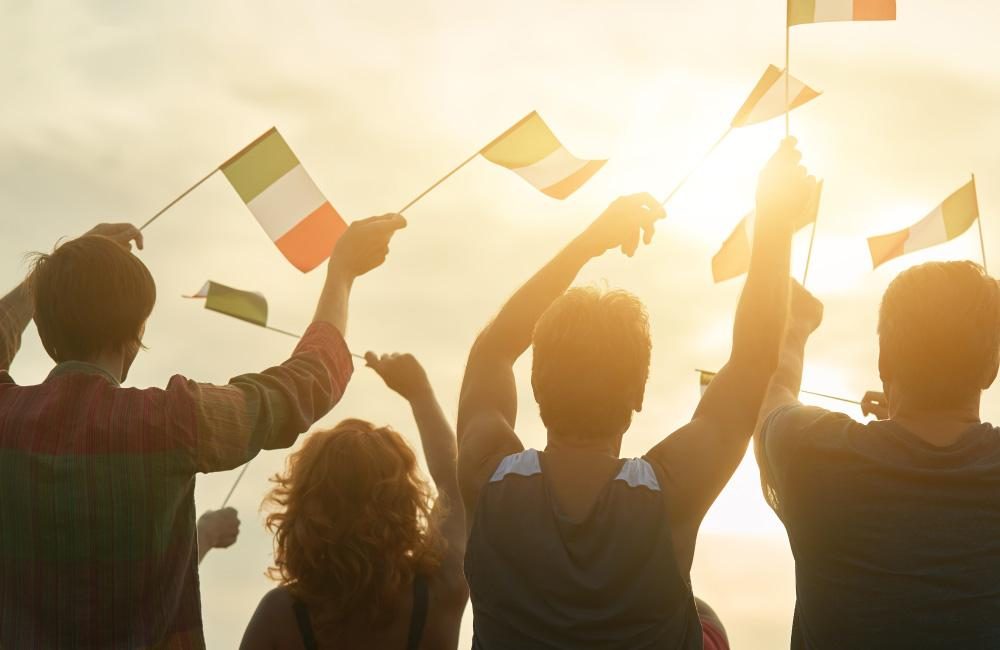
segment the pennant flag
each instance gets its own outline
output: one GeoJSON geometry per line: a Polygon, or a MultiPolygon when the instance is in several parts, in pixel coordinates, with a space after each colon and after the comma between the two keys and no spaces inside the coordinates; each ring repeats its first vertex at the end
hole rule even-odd
{"type": "Polygon", "coordinates": [[[480,151],[487,160],[514,171],[534,187],[549,196],[558,199],[566,199],[595,174],[608,161],[604,160],[584,160],[574,157],[559,141],[539,115],[534,111],[528,115],[480,151]]]}
{"type": "MultiPolygon", "coordinates": [[[[749,268],[753,237],[755,217],[755,211],[751,211],[739,223],[712,259],[712,271],[714,282],[718,283],[741,275],[747,272],[749,268]]],[[[819,181],[816,186],[816,191],[811,201],[804,219],[799,229],[816,221],[822,192],[823,182],[819,181]]]]}
{"type": "Polygon", "coordinates": [[[786,108],[785,78],[786,72],[770,64],[767,69],[745,102],[731,122],[733,129],[761,122],[784,115],[786,111],[790,111],[818,97],[821,94],[793,76],[788,77],[788,102],[786,108]]]}
{"type": "Polygon", "coordinates": [[[347,225],[318,188],[277,130],[272,128],[221,166],[221,170],[268,235],[287,259],[301,271],[308,272],[327,259],[347,225]]]}
{"type": "Polygon", "coordinates": [[[196,294],[186,297],[196,299],[205,299],[205,308],[267,328],[268,306],[265,298],[261,293],[238,290],[209,280],[196,294]]]}
{"type": "Polygon", "coordinates": [[[717,374],[709,371],[699,370],[699,377],[700,393],[703,397],[712,380],[714,379],[717,374]]]}
{"type": "Polygon", "coordinates": [[[970,182],[955,192],[929,214],[911,227],[894,233],[869,238],[868,242],[874,269],[889,260],[902,255],[949,241],[963,234],[979,217],[979,211],[974,177],[970,182]]]}
{"type": "Polygon", "coordinates": [[[788,26],[812,23],[843,21],[883,21],[896,19],[896,0],[788,0],[788,26]]]}

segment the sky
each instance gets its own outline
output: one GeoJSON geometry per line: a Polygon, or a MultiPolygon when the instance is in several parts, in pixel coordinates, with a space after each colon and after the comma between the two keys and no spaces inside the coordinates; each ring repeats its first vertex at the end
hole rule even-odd
{"type": "MultiPolygon", "coordinates": [[[[454,414],[464,359],[476,334],[511,292],[617,196],[641,190],[663,197],[723,131],[767,65],[784,63],[784,4],[778,1],[583,0],[288,2],[0,2],[0,84],[5,94],[0,106],[0,276],[11,287],[25,274],[24,256],[108,219],[141,222],[271,126],[277,126],[331,202],[348,220],[394,211],[531,110],[538,110],[569,150],[581,157],[610,159],[604,169],[566,202],[550,200],[507,171],[477,159],[407,212],[410,226],[395,238],[387,265],[356,283],[347,340],[355,351],[409,351],[423,361],[447,412],[454,414]]],[[[1000,67],[1000,41],[994,36],[1000,8],[987,0],[899,0],[897,22],[800,26],[791,33],[791,72],[824,94],[790,117],[808,167],[825,182],[808,285],[826,304],[826,319],[809,348],[803,388],[856,399],[877,386],[875,326],[879,296],[896,273],[922,260],[981,259],[977,232],[872,271],[864,237],[900,229],[918,220],[976,173],[987,259],[1000,266],[1000,67]]],[[[752,203],[756,174],[783,134],[782,119],[733,132],[670,204],[654,243],[631,259],[611,254],[586,267],[578,281],[630,289],[648,304],[655,348],[646,404],[626,438],[623,455],[639,455],[689,418],[698,398],[696,367],[713,369],[725,363],[740,280],[713,285],[709,259],[752,203]]],[[[182,299],[209,279],[267,295],[273,326],[300,332],[308,325],[322,281],[322,270],[304,276],[285,262],[221,175],[215,176],[149,227],[143,258],[158,282],[158,303],[128,385],[162,387],[173,373],[215,383],[283,361],[295,341],[204,310],[199,303],[182,299]]],[[[793,569],[784,531],[761,497],[755,466],[746,460],[703,524],[692,580],[697,593],[717,607],[737,648],[786,646],[794,599],[793,569]]],[[[234,648],[268,581],[271,541],[260,525],[259,502],[287,454],[276,450],[255,459],[233,498],[244,524],[236,547],[209,555],[200,570],[208,647],[234,648]]],[[[419,446],[407,406],[361,367],[343,401],[318,427],[352,416],[393,425],[419,446]]],[[[527,446],[544,446],[544,431],[533,407],[526,360],[519,363],[520,432],[527,446]]],[[[52,366],[31,330],[12,371],[21,383],[40,382],[52,366]]],[[[199,476],[195,499],[200,510],[218,507],[236,475],[199,476]]],[[[1000,420],[1000,401],[993,391],[984,400],[984,419],[1000,420]]],[[[796,240],[795,273],[803,271],[808,231],[796,240]]]]}

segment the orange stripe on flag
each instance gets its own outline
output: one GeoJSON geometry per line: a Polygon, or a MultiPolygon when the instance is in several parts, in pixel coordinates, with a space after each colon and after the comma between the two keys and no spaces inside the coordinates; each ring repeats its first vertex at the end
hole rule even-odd
{"type": "Polygon", "coordinates": [[[557,199],[564,199],[569,196],[600,170],[607,161],[605,160],[590,161],[576,172],[561,181],[541,190],[544,194],[557,199]]]}
{"type": "Polygon", "coordinates": [[[855,21],[895,20],[896,16],[896,4],[895,0],[854,0],[853,11],[855,21]]]}
{"type": "Polygon", "coordinates": [[[909,228],[898,232],[886,235],[869,238],[868,241],[874,269],[889,260],[904,254],[904,246],[909,237],[909,228]]]}
{"type": "Polygon", "coordinates": [[[330,255],[336,242],[348,226],[328,201],[318,208],[301,221],[296,226],[276,240],[275,244],[288,260],[301,271],[306,272],[310,271],[327,259],[330,255]]]}

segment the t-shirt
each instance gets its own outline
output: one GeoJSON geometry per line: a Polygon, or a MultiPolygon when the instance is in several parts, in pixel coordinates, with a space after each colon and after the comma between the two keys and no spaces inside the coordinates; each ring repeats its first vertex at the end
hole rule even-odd
{"type": "Polygon", "coordinates": [[[480,495],[465,562],[474,615],[474,649],[483,650],[585,649],[590,648],[633,650],[645,649],[701,650],[702,632],[688,578],[678,569],[667,512],[657,474],[645,459],[623,460],[620,469],[584,517],[576,520],[561,512],[547,485],[544,453],[531,449],[503,458],[480,495]]]}
{"type": "Polygon", "coordinates": [[[813,407],[793,406],[776,410],[764,423],[757,450],[765,496],[786,527],[795,561],[797,597],[791,642],[794,650],[893,649],[959,649],[1000,648],[1000,430],[986,423],[970,427],[951,445],[937,448],[889,420],[860,424],[847,416],[813,407]]]}

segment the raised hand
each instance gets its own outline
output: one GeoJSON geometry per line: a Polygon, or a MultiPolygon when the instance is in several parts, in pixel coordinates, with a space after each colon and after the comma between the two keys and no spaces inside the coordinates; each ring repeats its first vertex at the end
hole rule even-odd
{"type": "Polygon", "coordinates": [[[329,270],[340,272],[351,278],[360,276],[379,266],[384,262],[389,251],[389,243],[396,231],[406,227],[406,220],[399,214],[386,214],[353,222],[339,239],[329,260],[329,270]]]}
{"type": "Polygon", "coordinates": [[[124,223],[101,223],[85,233],[85,236],[101,236],[110,239],[114,241],[127,250],[131,250],[131,243],[134,241],[138,249],[142,250],[144,246],[143,233],[132,224],[124,223]]]}
{"type": "Polygon", "coordinates": [[[409,401],[429,391],[430,385],[426,372],[413,355],[396,353],[379,355],[369,351],[365,356],[368,367],[372,368],[383,380],[389,388],[393,390],[409,401]]]}
{"type": "Polygon", "coordinates": [[[236,542],[239,534],[240,522],[237,511],[233,508],[229,507],[219,510],[208,510],[199,517],[197,524],[199,543],[206,550],[212,548],[227,548],[236,542]]]}
{"type": "Polygon", "coordinates": [[[663,208],[653,196],[647,193],[640,193],[622,197],[614,201],[580,236],[577,241],[591,257],[597,257],[609,250],[619,247],[624,254],[630,257],[637,251],[641,237],[645,245],[651,243],[655,230],[655,221],[664,218],[666,214],[663,208]]]}
{"type": "Polygon", "coordinates": [[[778,150],[765,166],[761,173],[758,184],[756,199],[757,207],[757,218],[763,222],[784,226],[794,231],[803,225],[802,220],[810,218],[809,211],[810,204],[817,190],[817,182],[800,163],[802,155],[796,147],[797,141],[793,136],[783,140],[778,150]]]}
{"type": "Polygon", "coordinates": [[[793,279],[790,282],[789,315],[788,327],[806,335],[812,334],[822,323],[824,308],[823,304],[797,281],[793,279]]]}
{"type": "Polygon", "coordinates": [[[879,391],[868,391],[861,400],[861,409],[864,416],[873,416],[879,420],[884,420],[889,418],[889,408],[888,401],[885,394],[879,391]]]}

